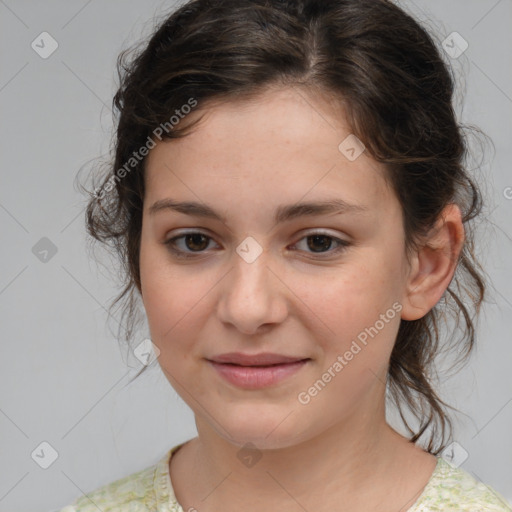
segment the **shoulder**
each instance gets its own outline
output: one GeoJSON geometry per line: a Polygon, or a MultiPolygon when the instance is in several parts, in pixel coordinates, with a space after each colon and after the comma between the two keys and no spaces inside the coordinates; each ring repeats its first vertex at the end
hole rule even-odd
{"type": "Polygon", "coordinates": [[[144,512],[152,510],[151,506],[155,501],[153,489],[153,484],[155,467],[149,467],[105,485],[76,499],[72,505],[64,508],[59,512],[91,512],[100,510],[104,512],[120,512],[124,510],[132,512],[144,512]]]}
{"type": "Polygon", "coordinates": [[[98,488],[77,498],[71,505],[62,508],[59,512],[96,512],[100,511],[105,512],[152,512],[156,510],[170,512],[174,510],[168,496],[169,492],[166,467],[171,453],[167,452],[165,456],[155,464],[98,488]]]}
{"type": "Polygon", "coordinates": [[[466,471],[461,468],[453,466],[443,458],[439,457],[437,466],[430,480],[417,501],[408,512],[446,512],[450,511],[465,512],[479,512],[484,510],[488,512],[512,512],[512,508],[503,496],[491,487],[477,480],[466,471]]]}

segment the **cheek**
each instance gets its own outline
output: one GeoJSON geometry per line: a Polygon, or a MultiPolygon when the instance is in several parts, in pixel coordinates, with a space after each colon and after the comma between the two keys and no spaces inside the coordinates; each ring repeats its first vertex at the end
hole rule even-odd
{"type": "Polygon", "coordinates": [[[194,348],[194,337],[197,332],[198,326],[203,323],[209,290],[214,286],[216,281],[207,270],[190,272],[192,267],[171,265],[165,252],[158,247],[142,244],[141,249],[140,265],[141,273],[141,283],[144,306],[153,343],[158,347],[161,353],[159,358],[167,367],[177,368],[177,364],[188,358],[192,357],[194,348]]]}
{"type": "Polygon", "coordinates": [[[297,284],[300,295],[316,314],[329,326],[338,327],[343,326],[345,333],[347,326],[372,323],[394,303],[400,295],[400,271],[396,268],[395,258],[388,258],[392,263],[388,264],[386,259],[381,252],[375,251],[375,258],[369,249],[368,254],[359,254],[357,258],[341,266],[337,270],[319,278],[316,274],[309,279],[302,277],[297,284]]]}
{"type": "Polygon", "coordinates": [[[172,342],[176,335],[189,324],[193,315],[194,306],[198,305],[201,295],[199,289],[195,288],[191,282],[160,272],[154,267],[142,278],[144,298],[144,305],[151,332],[157,343],[167,344],[172,342]]]}
{"type": "Polygon", "coordinates": [[[144,237],[141,242],[140,262],[141,285],[143,301],[153,341],[160,348],[167,338],[171,337],[181,317],[185,314],[184,309],[188,302],[186,295],[190,292],[190,288],[182,285],[180,279],[171,272],[172,267],[166,259],[164,251],[154,243],[145,242],[144,237]]]}
{"type": "Polygon", "coordinates": [[[176,390],[180,389],[180,384],[184,379],[184,372],[187,368],[186,374],[195,373],[190,368],[190,363],[195,361],[194,356],[194,325],[198,323],[194,317],[194,308],[190,305],[198,300],[188,286],[184,285],[181,280],[160,274],[157,268],[154,267],[146,273],[146,281],[144,288],[146,295],[144,303],[151,339],[159,351],[158,362],[167,378],[176,390]]]}
{"type": "Polygon", "coordinates": [[[317,332],[322,331],[325,335],[317,337],[317,343],[322,346],[325,357],[321,364],[326,367],[333,363],[338,355],[342,355],[349,351],[348,357],[359,362],[350,364],[354,371],[362,371],[368,367],[379,369],[387,360],[393,347],[400,322],[399,304],[400,274],[399,259],[390,252],[386,254],[370,249],[365,254],[359,253],[357,260],[349,261],[335,272],[319,280],[317,276],[308,280],[302,279],[298,294],[312,312],[309,328],[317,332]]]}
{"type": "MultiPolygon", "coordinates": [[[[335,420],[339,411],[347,413],[366,396],[371,389],[384,389],[390,354],[393,348],[400,323],[399,305],[394,299],[392,281],[377,280],[368,268],[362,267],[365,271],[360,274],[356,272],[348,276],[333,280],[314,298],[310,296],[308,300],[315,301],[317,308],[315,312],[322,321],[316,325],[324,324],[329,327],[328,336],[316,336],[316,341],[321,347],[318,363],[318,374],[308,384],[315,393],[316,379],[329,379],[326,388],[313,400],[318,411],[325,411],[332,407],[333,402],[337,404],[332,413],[335,420]]],[[[306,394],[310,388],[304,388],[306,394]]]]}

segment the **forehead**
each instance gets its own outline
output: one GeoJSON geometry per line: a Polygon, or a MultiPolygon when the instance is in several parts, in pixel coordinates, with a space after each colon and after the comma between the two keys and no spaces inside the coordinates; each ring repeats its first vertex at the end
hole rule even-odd
{"type": "Polygon", "coordinates": [[[183,148],[194,146],[199,151],[203,145],[211,151],[212,147],[229,147],[231,153],[237,152],[247,153],[253,148],[246,143],[261,144],[268,146],[283,145],[299,145],[305,148],[312,145],[332,146],[333,140],[337,140],[341,134],[350,135],[351,131],[346,121],[342,104],[319,94],[315,96],[302,88],[273,88],[250,99],[240,99],[224,101],[209,101],[193,111],[186,117],[185,122],[203,116],[202,120],[191,135],[181,140],[183,148]],[[243,142],[242,147],[237,142],[243,142]],[[326,136],[329,131],[331,136],[326,136]]]}
{"type": "Polygon", "coordinates": [[[183,138],[160,142],[149,153],[146,164],[146,192],[153,199],[160,199],[166,189],[181,188],[187,184],[193,189],[185,193],[209,196],[220,188],[228,187],[235,193],[253,197],[264,194],[259,203],[279,198],[284,192],[289,197],[298,200],[306,194],[344,191],[354,199],[374,201],[388,191],[384,176],[385,168],[364,153],[351,162],[340,149],[340,143],[352,136],[341,105],[320,96],[313,97],[303,90],[289,88],[266,93],[252,100],[220,103],[192,112],[188,120],[194,120],[194,116],[205,115],[188,136],[183,138]]]}

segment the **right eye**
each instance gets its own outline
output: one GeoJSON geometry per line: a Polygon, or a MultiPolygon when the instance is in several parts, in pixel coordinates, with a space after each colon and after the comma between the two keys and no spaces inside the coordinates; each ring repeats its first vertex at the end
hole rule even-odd
{"type": "Polygon", "coordinates": [[[190,231],[183,234],[173,237],[166,241],[164,243],[172,254],[179,258],[192,258],[204,252],[212,238],[201,232],[197,231],[190,231]],[[183,243],[180,249],[178,242],[180,239],[183,243]]]}

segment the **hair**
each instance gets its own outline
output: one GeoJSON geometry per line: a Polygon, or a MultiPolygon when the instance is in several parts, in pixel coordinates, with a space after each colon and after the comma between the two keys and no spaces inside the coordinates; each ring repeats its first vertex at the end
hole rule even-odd
{"type": "Polygon", "coordinates": [[[362,141],[368,154],[386,167],[386,178],[401,204],[407,256],[423,245],[445,206],[453,202],[460,207],[466,236],[452,281],[439,302],[422,318],[411,321],[401,320],[388,368],[387,389],[414,443],[430,428],[427,452],[437,455],[446,445],[446,429],[454,429],[444,408],[449,406],[435,392],[431,378],[435,359],[441,349],[450,348],[466,363],[475,343],[474,317],[478,314],[486,291],[485,273],[474,254],[473,220],[482,212],[482,193],[469,174],[465,163],[468,147],[464,125],[458,124],[452,103],[454,84],[451,71],[429,33],[408,14],[388,0],[190,0],[172,12],[140,47],[122,51],[117,60],[119,87],[112,101],[117,125],[111,159],[86,207],[86,225],[90,237],[112,248],[122,264],[123,288],[109,308],[122,304],[122,319],[118,336],[133,342],[141,287],[139,260],[144,192],[145,159],[132,156],[157,137],[161,140],[187,136],[198,121],[188,123],[186,116],[175,117],[179,122],[168,123],[171,115],[191,111],[184,107],[197,100],[199,112],[212,105],[254,98],[275,87],[295,87],[336,101],[343,106],[351,131],[362,141]],[[439,328],[449,313],[462,334],[459,340],[449,334],[442,345],[439,328]],[[402,411],[403,403],[420,423],[414,432],[402,411]]]}

